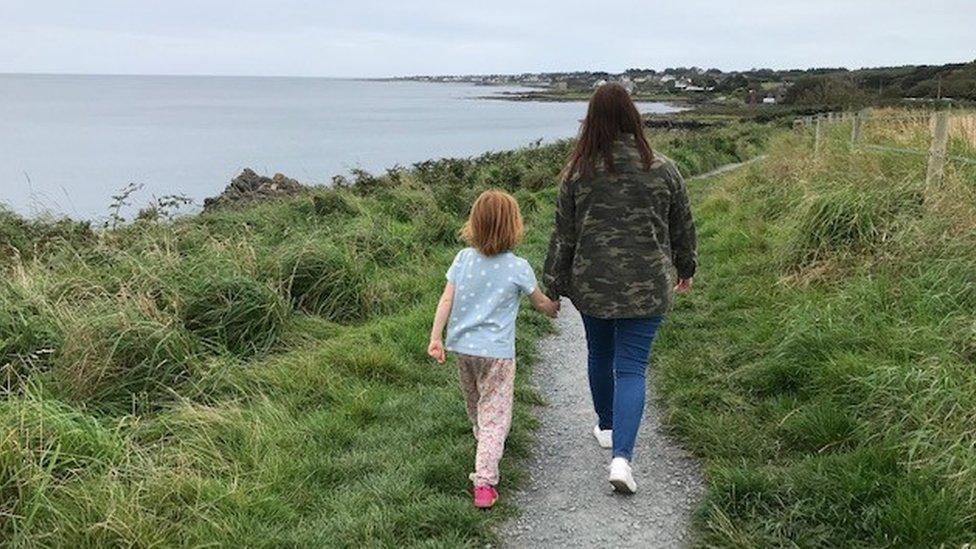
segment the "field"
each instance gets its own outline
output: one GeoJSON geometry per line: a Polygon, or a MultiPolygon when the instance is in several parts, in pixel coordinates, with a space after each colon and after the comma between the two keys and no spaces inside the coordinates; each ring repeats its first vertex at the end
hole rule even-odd
{"type": "MultiPolygon", "coordinates": [[[[424,355],[430,319],[449,261],[459,247],[455,234],[477,192],[495,185],[515,192],[527,217],[528,238],[518,251],[540,266],[551,223],[555,178],[570,144],[566,142],[467,159],[446,159],[377,175],[357,173],[345,188],[313,190],[295,198],[167,221],[150,215],[115,229],[93,230],[85,223],[23,219],[0,210],[0,364],[4,389],[0,403],[0,539],[15,547],[195,546],[216,543],[229,546],[475,546],[491,538],[490,525],[511,511],[477,512],[469,502],[467,475],[473,458],[473,445],[452,367],[435,367],[424,355]]],[[[671,133],[652,136],[690,174],[756,155],[772,130],[751,124],[702,134],[671,133]]],[[[519,480],[518,458],[528,451],[531,422],[526,406],[539,398],[520,388],[514,429],[503,466],[506,489],[519,480]]],[[[518,357],[522,379],[529,373],[534,339],[550,328],[546,319],[524,307],[519,326],[518,357]]]]}
{"type": "MultiPolygon", "coordinates": [[[[976,317],[976,165],[950,162],[940,186],[926,189],[924,156],[848,149],[850,125],[832,126],[822,157],[814,157],[809,134],[781,134],[771,141],[767,159],[743,170],[696,183],[693,191],[701,245],[701,267],[695,290],[671,316],[655,347],[663,397],[674,433],[705,461],[709,492],[695,519],[699,545],[717,547],[959,547],[976,539],[976,317]]],[[[925,128],[893,124],[873,127],[871,138],[878,143],[926,143],[925,128]]],[[[961,155],[966,141],[960,137],[949,148],[961,155]]]]}

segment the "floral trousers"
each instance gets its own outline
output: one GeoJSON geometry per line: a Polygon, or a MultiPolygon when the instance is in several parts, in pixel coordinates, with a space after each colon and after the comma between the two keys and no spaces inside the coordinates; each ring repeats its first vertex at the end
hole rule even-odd
{"type": "Polygon", "coordinates": [[[499,465],[504,449],[505,441],[511,424],[514,392],[515,364],[514,359],[501,359],[458,354],[458,361],[460,385],[465,398],[467,414],[473,426],[473,433],[477,443],[475,470],[471,477],[476,486],[489,485],[497,485],[499,478],[499,465]]]}

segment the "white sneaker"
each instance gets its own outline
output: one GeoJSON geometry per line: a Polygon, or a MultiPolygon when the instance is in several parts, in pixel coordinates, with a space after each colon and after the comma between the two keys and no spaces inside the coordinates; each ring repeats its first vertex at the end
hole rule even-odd
{"type": "Polygon", "coordinates": [[[636,483],[633,477],[631,467],[627,459],[620,457],[615,457],[611,462],[610,466],[609,481],[615,491],[625,494],[632,494],[636,492],[636,483]]]}
{"type": "Polygon", "coordinates": [[[612,429],[602,430],[596,424],[593,429],[593,433],[600,447],[606,449],[612,448],[612,429]]]}

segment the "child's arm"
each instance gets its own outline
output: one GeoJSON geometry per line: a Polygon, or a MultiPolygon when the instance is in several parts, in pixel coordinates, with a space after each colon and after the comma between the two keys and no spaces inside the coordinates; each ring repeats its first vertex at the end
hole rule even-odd
{"type": "Polygon", "coordinates": [[[537,288],[529,295],[529,299],[534,308],[552,318],[556,318],[560,308],[559,301],[553,301],[540,290],[537,288]]]}
{"type": "Polygon", "coordinates": [[[447,282],[437,307],[431,332],[427,353],[439,363],[445,363],[445,351],[442,340],[443,332],[452,308],[455,289],[453,282],[447,282]]]}

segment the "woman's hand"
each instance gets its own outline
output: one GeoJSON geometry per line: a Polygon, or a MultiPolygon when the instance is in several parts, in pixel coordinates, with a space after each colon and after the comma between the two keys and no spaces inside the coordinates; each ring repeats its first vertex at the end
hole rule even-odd
{"type": "Polygon", "coordinates": [[[445,361],[445,351],[443,343],[440,339],[431,339],[428,346],[427,351],[428,355],[436,360],[439,364],[443,364],[445,361]]]}
{"type": "Polygon", "coordinates": [[[677,283],[673,290],[677,293],[684,294],[690,292],[692,288],[692,284],[693,278],[689,278],[685,279],[678,279],[677,283]]]}

